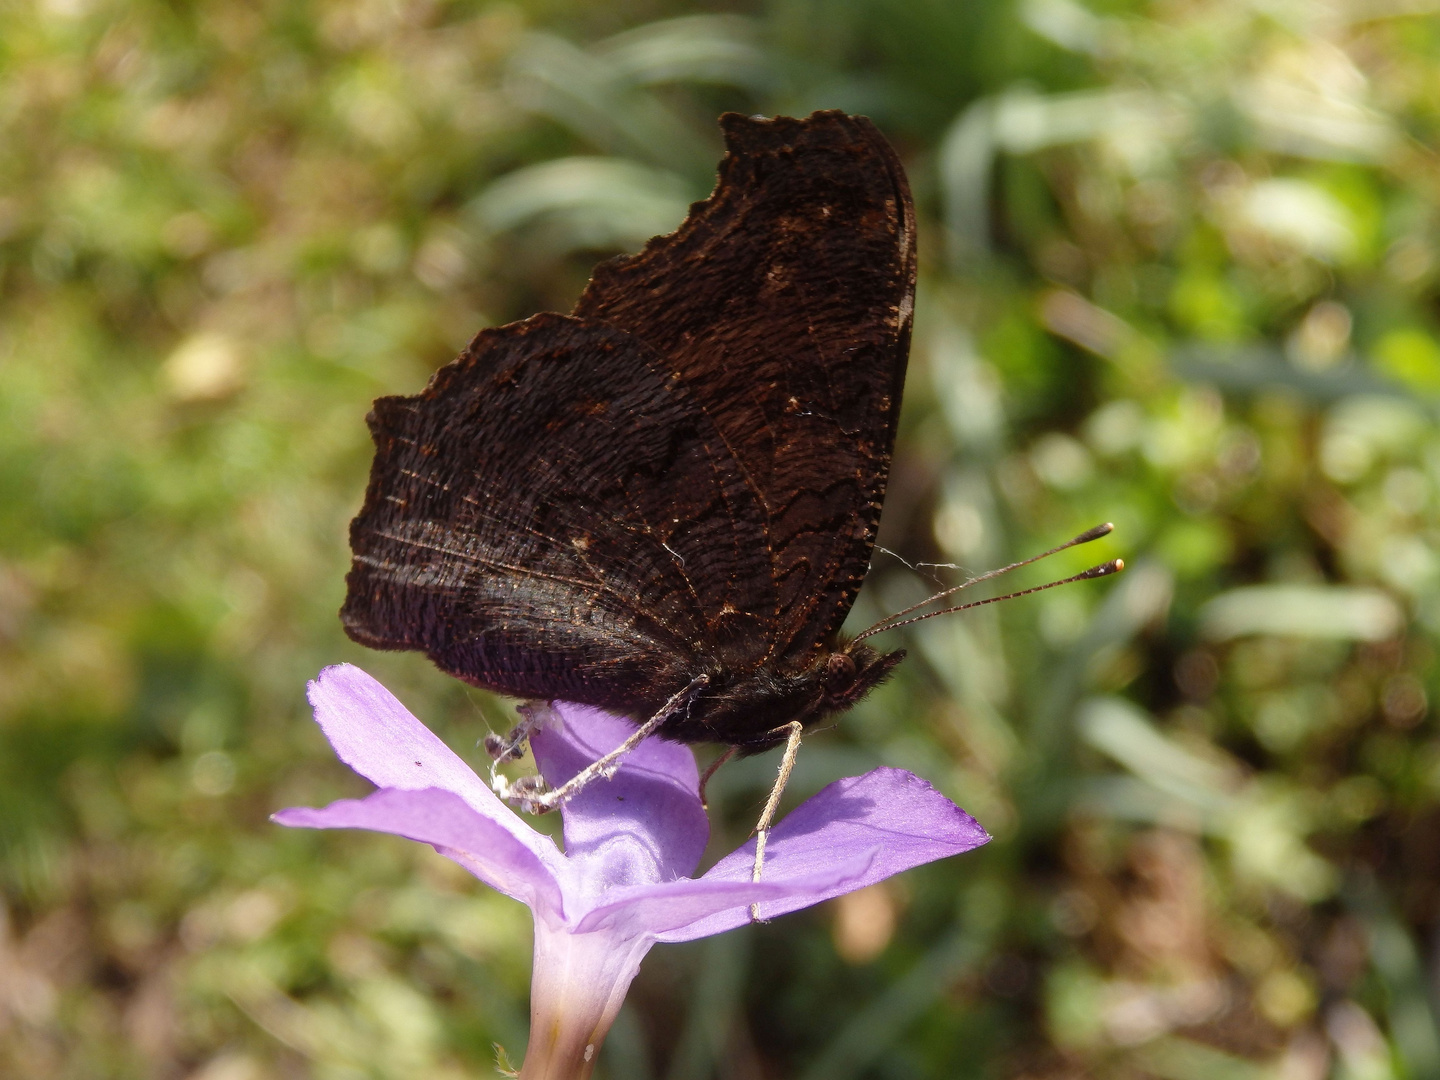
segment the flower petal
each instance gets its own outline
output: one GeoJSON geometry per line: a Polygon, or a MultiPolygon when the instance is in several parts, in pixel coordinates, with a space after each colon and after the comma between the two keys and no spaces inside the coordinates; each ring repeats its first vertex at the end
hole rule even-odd
{"type": "Polygon", "coordinates": [[[849,853],[848,857],[832,858],[825,867],[802,877],[756,882],[701,878],[619,889],[607,894],[607,903],[588,912],[575,928],[577,933],[620,930],[629,935],[644,933],[665,941],[681,941],[715,932],[706,930],[696,934],[687,933],[690,927],[707,923],[711,918],[727,920],[722,930],[748,922],[750,905],[759,902],[783,903],[795,895],[835,895],[860,886],[849,883],[865,879],[880,850],[876,849],[849,853]]]}
{"type": "MultiPolygon", "coordinates": [[[[988,842],[990,837],[974,819],[916,775],[900,769],[880,768],[864,775],[835,781],[791,812],[769,833],[763,877],[766,882],[792,883],[791,895],[761,905],[761,915],[768,919],[871,884],[911,867],[964,852],[988,842]],[[862,874],[838,883],[817,888],[808,883],[813,876],[838,860],[877,847],[879,852],[862,874]]],[[[745,911],[730,910],[710,916],[661,936],[662,941],[690,940],[742,925],[749,916],[745,911]]],[[[700,881],[746,881],[750,877],[755,847],[754,839],[719,861],[700,881]]]]}
{"type": "Polygon", "coordinates": [[[529,905],[538,915],[564,912],[560,884],[550,866],[498,821],[479,812],[456,793],[438,788],[411,790],[383,788],[361,800],[339,800],[323,808],[290,808],[274,814],[271,819],[284,826],[318,828],[357,828],[393,834],[429,844],[492,887],[529,905]]]}
{"type": "Polygon", "coordinates": [[[562,858],[550,839],[534,831],[493,793],[471,768],[405,708],[384,686],[356,666],[345,664],[326,667],[307,688],[316,719],[339,758],[378,787],[405,790],[438,788],[450,791],[464,799],[474,811],[497,824],[559,874],[562,858]]]}
{"type": "MultiPolygon", "coordinates": [[[[614,777],[589,783],[562,807],[567,858],[587,864],[582,875],[595,890],[657,882],[692,875],[704,851],[709,835],[708,820],[698,797],[698,774],[693,754],[687,746],[650,737],[624,757],[614,777]]],[[[634,723],[592,707],[555,701],[551,707],[554,721],[533,733],[530,744],[546,781],[556,787],[621,743],[635,731],[634,723]]]]}

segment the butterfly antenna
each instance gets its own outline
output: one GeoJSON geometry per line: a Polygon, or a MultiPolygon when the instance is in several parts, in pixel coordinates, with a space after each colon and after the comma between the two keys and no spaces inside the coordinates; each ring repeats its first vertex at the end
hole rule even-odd
{"type": "Polygon", "coordinates": [[[938,610],[870,629],[857,636],[856,641],[884,630],[890,630],[941,615],[958,612],[1028,595],[1066,584],[1113,575],[1124,569],[1124,562],[1119,558],[1106,563],[1095,566],[1073,576],[1015,592],[938,610]]]}
{"type": "MultiPolygon", "coordinates": [[[[1114,524],[1108,522],[1094,527],[1047,551],[1006,566],[986,572],[934,595],[884,618],[858,635],[854,640],[858,641],[883,631],[919,620],[903,618],[935,601],[941,600],[971,586],[1000,576],[1014,570],[1031,564],[1073,547],[1092,542],[1109,534],[1114,530],[1114,524]]],[[[1124,565],[1116,560],[1119,565],[1103,574],[1097,574],[1087,570],[1086,575],[1097,577],[1116,572],[1124,565]]],[[[1085,574],[1063,582],[1055,582],[1039,588],[1047,588],[1073,580],[1084,580],[1085,574]]],[[[958,607],[930,613],[936,615],[964,609],[958,607]]],[[[1009,597],[996,597],[986,603],[1009,597]]],[[[1024,595],[1038,588],[1013,595],[1024,595]]]]}

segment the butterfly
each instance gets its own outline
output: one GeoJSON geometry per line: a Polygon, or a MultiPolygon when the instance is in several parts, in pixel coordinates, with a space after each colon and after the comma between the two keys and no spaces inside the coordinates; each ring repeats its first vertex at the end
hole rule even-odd
{"type": "MultiPolygon", "coordinates": [[[[868,119],[825,110],[805,118],[722,116],[727,149],[712,196],[694,205],[678,230],[598,267],[569,316],[548,312],[482,332],[416,396],[378,398],[367,420],[377,449],[362,510],[351,524],[352,563],[341,620],[353,640],[380,649],[421,649],[443,670],[479,687],[519,698],[578,702],[632,717],[638,729],[621,745],[552,791],[536,776],[513,783],[495,772],[496,791],[527,810],[551,810],[591,780],[612,774],[623,755],[650,735],[727,747],[700,782],[730,756],[785,745],[778,777],[758,821],[753,877],[760,879],[768,833],[805,729],[855,704],[894,669],[905,654],[876,650],[862,639],[899,625],[1007,596],[911,616],[910,607],[848,640],[839,632],[867,573],[886,488],[910,342],[916,276],[915,217],[907,180],[895,152],[868,119]]],[[[485,740],[496,763],[517,757],[541,711],[522,705],[522,721],[508,737],[485,740]]],[[[1113,573],[1124,565],[1116,560],[1049,586],[1113,573]]],[[[930,601],[1035,560],[1044,555],[969,580],[930,601]]],[[[1052,551],[1108,534],[1105,524],[1052,551]]]]}
{"type": "Polygon", "coordinates": [[[722,116],[727,149],[712,196],[694,205],[677,232],[652,239],[640,253],[600,264],[570,315],[545,313],[482,332],[416,396],[379,398],[367,420],[377,449],[363,507],[350,528],[353,562],[341,619],[351,638],[373,648],[422,650],[445,672],[503,695],[589,704],[647,721],[664,737],[760,752],[855,703],[893,669],[903,655],[845,641],[838,633],[867,572],[886,486],[910,342],[916,271],[915,217],[907,181],[896,154],[869,119],[826,110],[805,118],[722,116]]]}

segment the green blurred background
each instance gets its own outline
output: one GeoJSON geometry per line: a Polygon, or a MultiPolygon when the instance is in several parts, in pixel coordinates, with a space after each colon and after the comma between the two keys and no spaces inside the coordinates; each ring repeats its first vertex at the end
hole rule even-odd
{"type": "MultiPolygon", "coordinates": [[[[1046,568],[1053,573],[1123,554],[1128,573],[890,635],[913,654],[896,679],[804,749],[792,798],[884,762],[917,770],[977,815],[996,837],[990,847],[774,923],[651,954],[600,1062],[609,1080],[1154,1077],[1175,1080],[1440,1078],[1440,734],[1432,717],[1440,598],[1440,17],[1425,0],[779,0],[733,3],[429,0],[8,0],[0,8],[0,1068],[4,1078],[452,1078],[493,1076],[493,1042],[521,1054],[527,1026],[528,916],[420,846],[373,835],[288,832],[266,822],[273,809],[363,792],[309,723],[303,685],[325,663],[363,663],[472,762],[483,731],[508,726],[508,705],[440,676],[419,656],[367,654],[339,631],[348,519],[358,507],[371,450],[362,418],[375,395],[414,392],[481,327],[572,304],[595,261],[673,227],[713,182],[718,113],[845,109],[874,117],[906,159],[921,219],[921,289],[905,411],[879,554],[853,625],[904,605],[958,572],[907,560],[985,569],[1113,519],[1115,537],[1046,568]]],[[[775,763],[731,764],[717,779],[716,853],[744,838],[775,763]]]]}

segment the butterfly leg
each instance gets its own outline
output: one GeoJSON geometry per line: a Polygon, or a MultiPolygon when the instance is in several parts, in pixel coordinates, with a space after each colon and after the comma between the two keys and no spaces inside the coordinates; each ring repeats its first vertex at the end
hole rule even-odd
{"type": "Polygon", "coordinates": [[[543,702],[525,702],[516,708],[522,720],[504,737],[492,732],[484,737],[483,744],[492,761],[498,764],[516,760],[523,756],[525,745],[531,733],[543,723],[548,714],[543,702]]]}
{"type": "Polygon", "coordinates": [[[544,813],[558,808],[593,780],[610,778],[618,769],[621,759],[657,730],[668,720],[688,706],[696,693],[709,683],[709,677],[702,674],[693,679],[686,687],[671,697],[660,710],[615,749],[584,768],[563,785],[548,791],[535,791],[537,778],[525,778],[512,785],[502,776],[494,777],[493,785],[498,795],[530,813],[544,813]]]}
{"type": "MultiPolygon", "coordinates": [[[[788,729],[788,735],[777,778],[756,827],[757,843],[752,875],[752,882],[759,882],[761,878],[768,835],[773,819],[795,763],[804,727],[799,721],[793,721],[780,730],[788,729]]],[[[750,918],[752,922],[760,923],[759,902],[750,905],[750,918]]]]}
{"type": "Polygon", "coordinates": [[[735,746],[730,746],[704,770],[699,779],[698,793],[702,807],[708,810],[708,803],[706,797],[707,785],[719,768],[732,758],[739,748],[735,746]]]}

